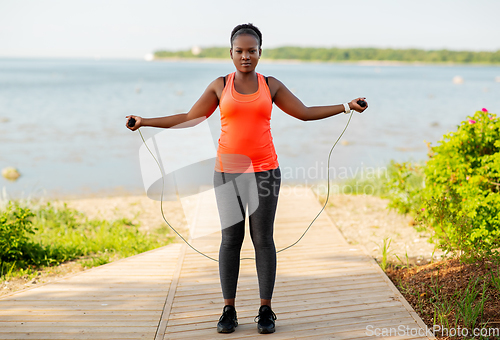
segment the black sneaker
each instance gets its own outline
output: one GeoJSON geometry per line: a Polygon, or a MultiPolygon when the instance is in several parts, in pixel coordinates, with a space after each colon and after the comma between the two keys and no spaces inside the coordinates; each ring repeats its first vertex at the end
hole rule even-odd
{"type": "Polygon", "coordinates": [[[266,334],[275,332],[275,324],[274,320],[278,319],[277,318],[275,314],[272,310],[269,305],[264,305],[259,308],[259,315],[255,317],[254,321],[257,322],[256,318],[258,318],[258,322],[257,329],[258,327],[258,332],[262,334],[266,334]]]}
{"type": "Polygon", "coordinates": [[[221,316],[217,325],[217,332],[222,333],[230,333],[235,331],[235,329],[238,325],[237,317],[235,307],[230,305],[226,305],[223,310],[223,314],[221,316]]]}

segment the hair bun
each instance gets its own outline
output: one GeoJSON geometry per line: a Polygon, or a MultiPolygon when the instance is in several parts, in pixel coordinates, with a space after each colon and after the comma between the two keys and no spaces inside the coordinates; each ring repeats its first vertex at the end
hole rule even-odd
{"type": "Polygon", "coordinates": [[[258,28],[251,23],[247,23],[249,24],[241,24],[235,27],[232,31],[230,40],[231,48],[233,47],[233,42],[236,37],[242,34],[248,34],[253,35],[257,39],[259,44],[259,49],[262,45],[262,34],[258,28]]]}

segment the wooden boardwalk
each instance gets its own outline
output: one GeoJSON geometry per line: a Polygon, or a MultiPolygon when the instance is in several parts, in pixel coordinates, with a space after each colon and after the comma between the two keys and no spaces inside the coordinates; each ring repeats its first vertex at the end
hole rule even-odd
{"type": "MultiPolygon", "coordinates": [[[[0,300],[0,339],[251,339],[264,336],[271,339],[429,339],[424,334],[425,325],[372,258],[362,248],[348,244],[324,212],[316,221],[304,238],[294,247],[278,254],[278,265],[276,283],[273,299],[273,309],[277,315],[276,334],[258,335],[254,321],[260,304],[255,261],[242,260],[236,303],[239,325],[233,334],[220,334],[216,332],[216,324],[222,312],[223,303],[218,274],[218,264],[196,253],[184,244],[173,244],[80,273],[40,287],[12,294],[0,300]],[[393,331],[392,336],[376,337],[374,331],[393,331]]],[[[297,240],[321,207],[310,189],[282,187],[275,226],[275,239],[278,250],[297,240]]],[[[207,192],[200,197],[192,223],[196,228],[192,230],[193,244],[208,255],[217,258],[221,232],[210,232],[220,227],[213,192],[207,192]]],[[[247,228],[242,257],[253,257],[253,249],[247,228]]]]}

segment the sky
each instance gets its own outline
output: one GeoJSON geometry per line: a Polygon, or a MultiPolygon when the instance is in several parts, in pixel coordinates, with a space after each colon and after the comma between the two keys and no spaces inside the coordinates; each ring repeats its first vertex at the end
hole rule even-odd
{"type": "Polygon", "coordinates": [[[229,46],[229,36],[234,26],[250,22],[260,28],[263,34],[263,49],[286,45],[320,47],[365,47],[439,49],[485,51],[500,50],[500,0],[361,0],[357,1],[317,0],[249,0],[245,1],[217,0],[202,1],[180,0],[175,1],[159,0],[0,0],[0,57],[116,58],[141,59],[147,54],[160,49],[174,50],[189,49],[195,46],[229,46]]]}

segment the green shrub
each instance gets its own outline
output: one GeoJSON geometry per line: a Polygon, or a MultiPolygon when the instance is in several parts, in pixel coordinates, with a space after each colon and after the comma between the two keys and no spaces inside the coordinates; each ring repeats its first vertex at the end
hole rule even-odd
{"type": "Polygon", "coordinates": [[[28,235],[36,233],[35,231],[30,218],[34,216],[30,209],[9,203],[4,211],[0,213],[0,262],[10,262],[18,260],[21,260],[26,257],[26,253],[32,246],[28,235]]]}
{"type": "Polygon", "coordinates": [[[461,123],[456,132],[450,132],[443,137],[438,146],[430,147],[430,158],[425,165],[425,187],[421,193],[421,205],[419,213],[419,219],[435,232],[435,238],[442,248],[462,254],[467,258],[476,258],[487,255],[498,254],[500,243],[500,121],[496,116],[485,111],[477,111],[474,115],[461,123]]]}
{"type": "Polygon", "coordinates": [[[112,221],[93,219],[89,219],[83,214],[66,206],[56,207],[49,202],[45,205],[29,207],[21,207],[20,202],[10,202],[0,214],[0,276],[10,275],[17,272],[50,265],[56,265],[69,260],[80,259],[83,264],[88,267],[103,264],[115,259],[130,256],[168,244],[173,239],[165,228],[159,228],[148,233],[140,232],[139,226],[124,218],[112,221]]]}
{"type": "Polygon", "coordinates": [[[392,160],[388,169],[388,174],[389,180],[385,182],[386,188],[386,192],[382,197],[389,199],[388,208],[396,211],[401,214],[407,214],[414,215],[419,209],[421,205],[421,193],[424,186],[424,171],[425,163],[419,162],[408,162],[398,163],[392,160]]]}

